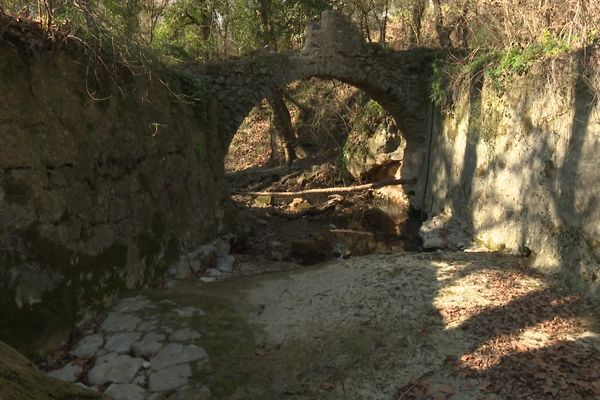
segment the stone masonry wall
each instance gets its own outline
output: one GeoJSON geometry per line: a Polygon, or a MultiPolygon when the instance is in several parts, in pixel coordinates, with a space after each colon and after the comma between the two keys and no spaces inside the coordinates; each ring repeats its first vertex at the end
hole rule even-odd
{"type": "Polygon", "coordinates": [[[429,184],[424,208],[435,213],[444,211],[470,233],[492,248],[505,248],[526,255],[531,252],[533,265],[548,273],[558,274],[569,283],[596,291],[600,283],[600,208],[598,203],[600,192],[600,107],[593,87],[600,87],[597,49],[586,49],[585,53],[554,61],[532,71],[526,76],[513,76],[498,89],[489,81],[475,81],[455,105],[453,112],[441,118],[432,143],[429,184]]]}
{"type": "Polygon", "coordinates": [[[0,47],[0,338],[30,356],[56,348],[66,341],[74,323],[85,317],[86,310],[107,302],[122,289],[141,287],[162,277],[165,268],[183,250],[217,235],[223,224],[223,202],[226,190],[218,135],[208,132],[202,110],[173,96],[158,79],[123,71],[117,80],[102,75],[96,80],[94,71],[72,57],[50,52],[34,56],[26,55],[7,45],[0,47]]]}

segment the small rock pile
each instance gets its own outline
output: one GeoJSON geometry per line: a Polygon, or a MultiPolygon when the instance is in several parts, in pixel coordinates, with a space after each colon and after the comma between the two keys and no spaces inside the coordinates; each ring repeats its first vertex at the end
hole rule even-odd
{"type": "Polygon", "coordinates": [[[163,300],[157,303],[141,296],[122,299],[108,314],[95,332],[89,332],[68,352],[70,361],[60,369],[49,372],[49,376],[87,387],[96,391],[103,391],[108,398],[116,400],[147,400],[180,399],[192,398],[197,399],[210,399],[210,390],[195,378],[196,374],[208,360],[208,354],[198,343],[202,337],[200,333],[189,328],[189,321],[193,318],[201,318],[204,314],[203,310],[189,306],[180,306],[170,300],[163,300]]]}
{"type": "Polygon", "coordinates": [[[201,246],[196,250],[181,257],[177,263],[168,270],[167,275],[167,286],[173,285],[173,279],[186,279],[195,274],[200,276],[199,280],[205,283],[210,283],[230,276],[233,270],[235,261],[235,257],[230,254],[230,245],[228,237],[216,239],[208,244],[201,246]]]}

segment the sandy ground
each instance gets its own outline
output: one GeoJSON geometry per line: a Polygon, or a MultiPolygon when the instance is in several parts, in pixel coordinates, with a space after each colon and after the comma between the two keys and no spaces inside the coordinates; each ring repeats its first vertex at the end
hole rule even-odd
{"type": "Polygon", "coordinates": [[[218,283],[203,285],[194,280],[180,282],[172,289],[143,293],[156,299],[169,299],[181,304],[199,307],[208,312],[195,328],[202,332],[202,343],[211,360],[195,377],[209,387],[213,398],[224,399],[587,399],[600,398],[600,336],[595,333],[593,311],[582,299],[559,288],[522,266],[522,259],[483,253],[422,253],[401,255],[372,255],[300,269],[234,278],[218,283]]]}

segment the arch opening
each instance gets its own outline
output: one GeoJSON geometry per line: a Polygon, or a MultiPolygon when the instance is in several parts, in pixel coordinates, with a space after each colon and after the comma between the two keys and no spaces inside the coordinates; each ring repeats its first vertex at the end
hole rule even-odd
{"type": "Polygon", "coordinates": [[[272,112],[264,99],[250,111],[231,140],[225,160],[225,164],[231,186],[233,202],[241,212],[247,212],[262,220],[262,226],[254,227],[255,232],[244,232],[245,243],[239,243],[238,252],[260,253],[278,261],[293,260],[308,264],[332,257],[419,249],[418,230],[421,221],[411,207],[403,187],[398,185],[387,186],[375,191],[338,192],[332,189],[402,178],[404,161],[408,143],[404,133],[398,126],[397,119],[378,99],[372,97],[359,87],[331,79],[311,78],[293,82],[287,86],[285,100],[288,107],[295,136],[297,160],[290,164],[278,165],[272,161],[272,153],[278,149],[273,144],[274,130],[272,112]],[[323,190],[323,193],[307,195],[305,190],[323,190]],[[287,192],[284,196],[267,194],[273,192],[287,192]]]}

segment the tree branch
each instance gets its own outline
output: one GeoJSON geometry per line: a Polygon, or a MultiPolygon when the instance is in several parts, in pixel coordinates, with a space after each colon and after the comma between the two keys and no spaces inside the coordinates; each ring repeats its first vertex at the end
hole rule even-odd
{"type": "Polygon", "coordinates": [[[307,195],[320,194],[345,193],[369,190],[393,185],[414,184],[418,181],[415,179],[388,179],[372,183],[354,186],[344,187],[336,187],[304,190],[295,192],[262,192],[240,191],[234,191],[233,194],[252,196],[262,196],[285,197],[299,197],[307,195]]]}

